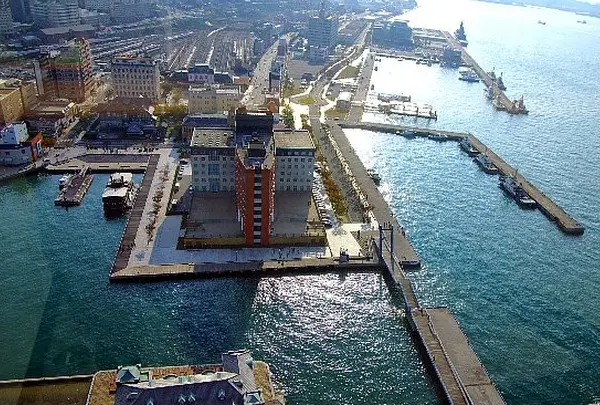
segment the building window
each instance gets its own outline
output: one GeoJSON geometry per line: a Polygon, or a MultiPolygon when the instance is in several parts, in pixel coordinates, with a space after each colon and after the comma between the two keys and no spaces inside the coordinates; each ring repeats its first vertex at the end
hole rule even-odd
{"type": "Polygon", "coordinates": [[[300,161],[303,162],[305,161],[305,158],[301,158],[300,161]]]}
{"type": "Polygon", "coordinates": [[[208,175],[219,175],[220,173],[220,168],[219,164],[209,164],[208,167],[208,175]]]}
{"type": "Polygon", "coordinates": [[[294,162],[298,162],[298,158],[294,158],[294,162]]]}

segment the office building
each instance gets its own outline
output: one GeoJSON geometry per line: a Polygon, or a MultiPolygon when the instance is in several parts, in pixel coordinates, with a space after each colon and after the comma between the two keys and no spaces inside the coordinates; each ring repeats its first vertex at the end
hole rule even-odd
{"type": "Polygon", "coordinates": [[[64,27],[70,27],[79,25],[79,9],[78,0],[33,0],[31,11],[34,23],[41,28],[64,27]]]}
{"type": "Polygon", "coordinates": [[[13,21],[23,23],[27,23],[31,21],[31,17],[30,0],[10,0],[10,6],[12,13],[12,17],[13,21]]]}
{"type": "Polygon", "coordinates": [[[276,192],[305,192],[310,196],[314,172],[315,147],[308,131],[274,129],[274,115],[269,112],[250,112],[240,107],[235,114],[235,123],[226,123],[225,118],[215,121],[216,116],[204,123],[196,122],[201,126],[195,128],[190,145],[192,160],[192,176],[194,190],[200,192],[234,192],[235,206],[235,215],[243,236],[243,243],[247,246],[269,246],[273,232],[276,192]]]}
{"type": "Polygon", "coordinates": [[[332,52],[337,41],[339,22],[337,16],[325,14],[324,10],[321,10],[319,16],[314,17],[309,20],[307,37],[309,48],[309,59],[316,62],[324,62],[332,52]]]}
{"type": "Polygon", "coordinates": [[[2,38],[11,35],[13,32],[13,18],[11,10],[10,0],[0,0],[0,38],[2,38]]]}
{"type": "Polygon", "coordinates": [[[89,97],[95,85],[95,80],[93,75],[91,58],[88,41],[80,38],[70,41],[56,50],[44,52],[38,61],[34,61],[34,70],[40,98],[49,100],[56,99],[66,99],[77,102],[83,102],[89,97]]]}
{"type": "Polygon", "coordinates": [[[188,112],[191,114],[218,113],[237,108],[242,97],[242,94],[238,87],[220,88],[212,86],[198,88],[190,87],[188,91],[188,112]]]}
{"type": "Polygon", "coordinates": [[[395,20],[388,20],[374,24],[372,32],[372,41],[374,45],[385,47],[390,47],[400,49],[411,49],[414,45],[412,28],[409,27],[407,21],[395,20]]]}
{"type": "Polygon", "coordinates": [[[158,62],[150,58],[140,57],[127,57],[123,56],[112,59],[111,68],[111,75],[113,88],[116,95],[123,97],[138,97],[142,96],[155,102],[159,101],[160,93],[160,72],[158,62]]]}

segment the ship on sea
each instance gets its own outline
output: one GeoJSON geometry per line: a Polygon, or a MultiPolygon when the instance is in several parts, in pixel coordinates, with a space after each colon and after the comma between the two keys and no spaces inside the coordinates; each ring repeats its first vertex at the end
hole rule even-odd
{"type": "Polygon", "coordinates": [[[459,43],[465,47],[469,44],[468,43],[464,28],[464,23],[461,21],[459,28],[455,31],[455,36],[459,43]]]}
{"type": "Polygon", "coordinates": [[[133,206],[133,203],[135,191],[132,173],[113,173],[109,179],[102,195],[102,200],[105,214],[109,216],[116,216],[120,215],[133,206]]]}

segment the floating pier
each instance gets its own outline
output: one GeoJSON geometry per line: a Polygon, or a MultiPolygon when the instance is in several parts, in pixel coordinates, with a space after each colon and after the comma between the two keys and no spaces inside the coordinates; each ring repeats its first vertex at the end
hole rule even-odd
{"type": "Polygon", "coordinates": [[[79,205],[83,199],[93,180],[94,176],[88,173],[91,172],[87,166],[80,169],[79,172],[71,177],[60,192],[55,200],[55,205],[67,207],[79,205]]]}
{"type": "Polygon", "coordinates": [[[394,133],[410,131],[417,137],[428,137],[431,135],[445,136],[448,140],[459,141],[467,136],[472,145],[479,153],[487,155],[491,161],[498,169],[501,174],[515,176],[517,181],[528,195],[535,200],[541,210],[548,218],[556,223],[560,230],[569,235],[583,235],[585,228],[583,225],[571,217],[559,206],[532,184],[477,138],[473,134],[459,132],[429,129],[416,127],[374,123],[341,121],[337,124],[343,128],[357,128],[377,132],[394,133]]]}

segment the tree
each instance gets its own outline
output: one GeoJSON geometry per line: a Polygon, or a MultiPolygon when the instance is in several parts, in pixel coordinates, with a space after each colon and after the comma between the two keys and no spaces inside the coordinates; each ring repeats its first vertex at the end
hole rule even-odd
{"type": "Polygon", "coordinates": [[[295,127],[294,122],[293,112],[289,104],[284,107],[283,112],[283,121],[285,126],[289,128],[293,128],[295,127]]]}

